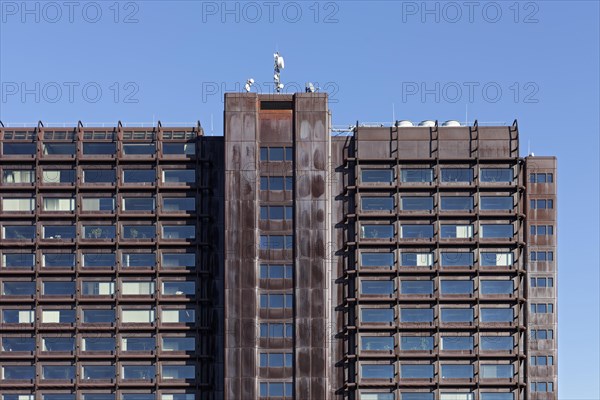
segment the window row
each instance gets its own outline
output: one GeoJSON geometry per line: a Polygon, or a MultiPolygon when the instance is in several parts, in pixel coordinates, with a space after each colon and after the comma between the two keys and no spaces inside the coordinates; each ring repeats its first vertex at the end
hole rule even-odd
{"type": "MultiPolygon", "coordinates": [[[[424,224],[400,224],[398,232],[394,224],[372,224],[362,223],[360,226],[360,237],[364,239],[394,239],[397,232],[399,238],[416,239],[430,239],[434,238],[436,229],[434,225],[424,224]]],[[[479,224],[479,238],[506,239],[512,239],[516,233],[515,227],[512,223],[504,224],[479,224]]],[[[469,224],[440,224],[438,233],[441,238],[474,238],[475,232],[475,225],[469,224]]]]}
{"type": "Polygon", "coordinates": [[[530,334],[529,336],[530,340],[553,340],[554,338],[554,333],[553,329],[532,329],[530,330],[530,334]]]}
{"type": "MultiPolygon", "coordinates": [[[[122,168],[118,174],[115,169],[99,168],[80,168],[79,172],[75,169],[57,169],[55,166],[41,169],[41,183],[50,185],[71,184],[79,183],[84,184],[108,184],[115,185],[119,180],[119,184],[131,184],[154,185],[157,181],[166,184],[194,184],[197,178],[196,173],[196,169],[172,169],[160,168],[158,175],[155,169],[148,168],[144,169],[138,168],[122,168]]],[[[34,184],[36,175],[34,170],[26,169],[22,170],[12,169],[4,169],[2,173],[2,184],[34,184]]]]}
{"type": "Polygon", "coordinates": [[[531,251],[530,254],[529,261],[537,261],[541,262],[548,261],[553,261],[554,259],[554,255],[553,251],[531,251]]]}
{"type": "Polygon", "coordinates": [[[290,264],[260,264],[260,273],[259,275],[260,279],[293,279],[293,266],[290,264]]]}
{"type": "Polygon", "coordinates": [[[259,397],[280,398],[287,398],[291,399],[293,396],[293,382],[259,382],[259,397]]]}
{"type": "MultiPolygon", "coordinates": [[[[401,335],[398,340],[395,336],[371,336],[367,334],[363,334],[360,338],[360,349],[364,351],[383,351],[390,352],[397,348],[402,351],[433,351],[436,346],[434,336],[423,336],[401,335]]],[[[439,336],[438,348],[442,351],[473,351],[475,348],[475,337],[471,336],[460,336],[441,333],[439,336]]],[[[497,351],[508,352],[513,350],[515,346],[513,336],[497,336],[499,335],[488,336],[483,333],[478,338],[478,350],[483,351],[497,351]]]]}
{"type": "Polygon", "coordinates": [[[359,293],[363,295],[392,296],[398,293],[402,295],[433,295],[435,291],[443,295],[473,295],[476,290],[483,295],[512,295],[515,289],[513,280],[489,279],[482,279],[477,282],[469,279],[441,279],[438,284],[432,280],[412,280],[407,278],[399,279],[378,280],[361,278],[359,288],[359,293]]]}
{"type": "MultiPolygon", "coordinates": [[[[386,324],[391,324],[397,321],[403,323],[433,323],[436,318],[436,310],[432,308],[420,308],[400,307],[398,311],[394,308],[378,308],[362,307],[360,310],[360,319],[363,323],[386,324]]],[[[476,309],[472,308],[446,307],[440,307],[439,313],[437,319],[442,323],[473,323],[476,317],[476,309]]],[[[492,308],[480,307],[478,311],[478,318],[480,323],[512,323],[514,319],[514,312],[513,308],[492,308]]]]}
{"type": "Polygon", "coordinates": [[[260,308],[269,309],[293,308],[294,302],[293,294],[286,294],[271,293],[267,294],[262,294],[259,296],[260,302],[260,308]]]}
{"type": "MultiPolygon", "coordinates": [[[[136,352],[145,352],[159,350],[167,352],[192,352],[196,351],[196,337],[172,336],[162,336],[158,342],[160,346],[158,349],[155,337],[131,336],[122,335],[118,341],[115,337],[105,337],[96,335],[90,336],[83,334],[78,341],[74,336],[59,335],[61,336],[43,335],[40,336],[39,351],[48,352],[73,352],[78,349],[84,352],[115,352],[118,342],[120,351],[125,352],[131,351],[136,352]]],[[[1,350],[5,352],[36,352],[36,337],[24,336],[14,336],[4,335],[0,338],[1,350]]]]}
{"type": "MultiPolygon", "coordinates": [[[[404,251],[398,254],[394,252],[375,252],[361,251],[359,259],[361,267],[366,268],[381,268],[392,269],[396,263],[403,267],[432,267],[434,264],[434,253],[425,251],[404,251]]],[[[474,266],[476,253],[468,251],[448,251],[442,250],[437,261],[443,267],[450,267],[457,266],[470,267],[474,266]]],[[[482,251],[479,254],[479,265],[485,267],[511,267],[514,261],[514,256],[513,252],[507,251],[482,251]]]]}
{"type": "Polygon", "coordinates": [[[554,207],[554,201],[551,199],[533,199],[531,200],[530,201],[530,209],[553,209],[554,207]]]}
{"type": "Polygon", "coordinates": [[[554,285],[554,278],[550,277],[534,277],[530,278],[530,287],[536,287],[540,288],[545,287],[553,287],[554,285]]]}
{"type": "Polygon", "coordinates": [[[534,303],[530,304],[530,312],[533,313],[544,314],[549,313],[553,313],[554,311],[554,307],[552,303],[534,303]]]}
{"type": "MultiPolygon", "coordinates": [[[[42,155],[63,156],[76,156],[78,152],[76,142],[42,142],[41,147],[42,155]]],[[[118,149],[117,142],[81,142],[80,155],[109,155],[111,156],[116,155],[118,149]]],[[[2,154],[12,156],[35,156],[37,153],[37,142],[12,142],[6,141],[2,143],[2,154]]],[[[139,155],[154,155],[158,147],[156,142],[119,142],[120,146],[121,154],[134,156],[139,155]]],[[[160,142],[162,154],[169,155],[195,155],[195,143],[175,142],[160,142]]]]}
{"type": "Polygon", "coordinates": [[[554,392],[554,386],[553,382],[534,382],[530,383],[530,391],[533,392],[538,392],[542,393],[547,392],[554,392]]]}
{"type": "MultiPolygon", "coordinates": [[[[65,249],[61,252],[43,251],[39,254],[39,260],[42,268],[74,269],[78,261],[82,268],[115,269],[119,260],[119,267],[126,268],[152,269],[157,267],[157,256],[155,252],[119,252],[119,258],[114,252],[82,251],[78,254],[65,249]]],[[[0,268],[15,269],[33,269],[36,264],[36,254],[27,252],[23,250],[4,250],[1,259],[0,268]]],[[[194,269],[197,265],[195,253],[170,253],[163,251],[158,253],[161,261],[161,269],[194,269]]]]}
{"type": "MultiPolygon", "coordinates": [[[[479,200],[476,205],[474,196],[462,196],[454,195],[452,196],[441,196],[437,206],[439,210],[446,211],[472,211],[477,207],[483,211],[508,211],[513,210],[516,205],[515,200],[513,196],[488,196],[480,195],[479,200]]],[[[433,211],[436,206],[434,198],[429,196],[401,196],[398,202],[394,196],[385,196],[362,196],[360,200],[360,207],[362,211],[395,211],[398,206],[401,211],[433,211]]]]}
{"type": "MultiPolygon", "coordinates": [[[[159,395],[153,393],[133,392],[123,391],[117,397],[114,393],[94,392],[82,392],[78,399],[83,400],[169,400],[196,400],[196,394],[190,393],[171,393],[167,391],[159,395]]],[[[36,398],[36,394],[3,394],[1,400],[34,400],[38,399],[45,400],[76,400],[76,394],[60,392],[42,392],[40,396],[36,398]]]]}
{"type": "Polygon", "coordinates": [[[270,147],[263,146],[265,147],[260,146],[260,161],[293,161],[293,147],[269,146],[270,147]]]}
{"type": "Polygon", "coordinates": [[[272,205],[268,206],[260,206],[260,220],[280,220],[293,221],[293,206],[279,206],[272,205]]]}
{"type": "MultiPolygon", "coordinates": [[[[399,393],[377,392],[365,391],[361,392],[359,399],[362,400],[475,400],[475,394],[472,392],[467,392],[463,391],[457,392],[448,391],[448,389],[444,389],[438,394],[430,392],[403,390],[399,393]]],[[[505,391],[501,392],[497,391],[492,392],[482,389],[479,393],[479,400],[515,400],[515,395],[511,392],[505,391]]]]}
{"type": "Polygon", "coordinates": [[[294,324],[285,322],[270,322],[268,323],[260,323],[259,330],[259,336],[262,338],[292,338],[293,336],[294,324]]]}
{"type": "Polygon", "coordinates": [[[287,176],[260,176],[260,190],[281,191],[289,191],[293,190],[294,186],[294,182],[293,177],[287,176]]]}
{"type": "Polygon", "coordinates": [[[293,363],[293,353],[287,353],[270,352],[266,353],[259,353],[259,367],[277,368],[281,368],[285,367],[287,368],[292,367],[293,363]]]}
{"type": "MultiPolygon", "coordinates": [[[[111,197],[94,197],[82,196],[78,200],[74,197],[55,197],[45,196],[41,198],[40,210],[46,212],[74,212],[78,209],[83,212],[91,212],[114,213],[117,209],[115,198],[111,197]]],[[[120,196],[121,201],[120,208],[121,212],[152,212],[156,211],[156,200],[153,196],[144,197],[138,196],[132,197],[120,196]]],[[[36,199],[33,197],[5,197],[0,199],[1,211],[6,212],[24,212],[31,213],[36,211],[36,199]]],[[[161,211],[166,212],[191,212],[196,210],[196,199],[192,197],[167,197],[161,196],[161,211]]]]}
{"type": "Polygon", "coordinates": [[[275,250],[292,249],[293,245],[293,235],[261,235],[260,237],[259,248],[262,250],[275,250]]]}
{"type": "MultiPolygon", "coordinates": [[[[471,168],[441,168],[440,176],[436,178],[433,168],[400,168],[398,172],[393,168],[368,168],[362,167],[360,174],[361,183],[394,183],[398,175],[401,183],[431,183],[438,179],[444,183],[472,183],[475,177],[474,172],[475,170],[471,168]]],[[[480,182],[489,182],[510,183],[514,182],[516,176],[513,168],[480,168],[478,178],[480,182]]]]}
{"type": "MultiPolygon", "coordinates": [[[[117,311],[112,308],[81,308],[78,310],[70,308],[65,309],[51,308],[47,307],[42,309],[38,309],[38,317],[41,324],[72,324],[76,323],[85,324],[89,323],[112,324],[116,323],[117,311]]],[[[125,305],[118,310],[119,314],[119,319],[121,323],[130,323],[153,324],[156,320],[156,314],[154,309],[128,308],[125,305]]],[[[196,322],[196,309],[167,308],[168,306],[162,308],[159,313],[161,323],[183,323],[188,324],[196,322]]],[[[36,310],[32,309],[15,309],[5,308],[0,311],[2,314],[2,323],[11,324],[33,324],[36,320],[36,310]]]]}
{"type": "Polygon", "coordinates": [[[553,235],[554,233],[554,229],[553,225],[531,225],[530,228],[530,234],[533,235],[553,235]]]}
{"type": "Polygon", "coordinates": [[[549,366],[554,365],[554,357],[552,356],[531,356],[530,359],[530,365],[533,366],[549,366]]]}
{"type": "Polygon", "coordinates": [[[532,183],[553,183],[553,174],[551,173],[531,173],[529,176],[529,182],[532,183]]]}
{"type": "MultiPolygon", "coordinates": [[[[360,364],[360,379],[380,379],[391,380],[395,379],[397,368],[400,379],[433,379],[435,375],[435,366],[431,364],[407,364],[403,363],[397,367],[393,364],[368,364],[364,362],[360,364]]],[[[479,368],[478,379],[512,379],[516,373],[513,364],[480,363],[479,368]]],[[[441,379],[471,379],[475,378],[475,369],[473,364],[462,364],[440,363],[438,373],[441,379]]]]}

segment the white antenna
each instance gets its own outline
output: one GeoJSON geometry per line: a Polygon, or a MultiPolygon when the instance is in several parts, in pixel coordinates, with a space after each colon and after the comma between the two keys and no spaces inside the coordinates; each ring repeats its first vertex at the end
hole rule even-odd
{"type": "Polygon", "coordinates": [[[251,88],[255,82],[253,78],[249,78],[246,83],[244,87],[244,89],[247,91],[245,92],[250,92],[251,88]]]}
{"type": "Polygon", "coordinates": [[[313,83],[311,82],[306,82],[305,87],[305,92],[308,93],[313,93],[319,90],[320,89],[319,87],[315,87],[313,83]]]}
{"type": "Polygon", "coordinates": [[[280,93],[284,86],[280,81],[280,73],[284,68],[284,61],[283,57],[278,53],[280,52],[276,52],[274,55],[274,82],[275,92],[280,93]]]}

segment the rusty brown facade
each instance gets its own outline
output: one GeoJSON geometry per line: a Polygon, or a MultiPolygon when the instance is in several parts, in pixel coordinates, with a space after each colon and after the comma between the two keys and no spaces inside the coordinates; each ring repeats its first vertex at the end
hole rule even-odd
{"type": "Polygon", "coordinates": [[[225,96],[224,137],[204,137],[201,127],[107,128],[12,128],[0,126],[0,370],[0,400],[174,400],[211,399],[494,400],[557,399],[556,161],[555,157],[520,157],[517,122],[509,126],[464,126],[431,122],[417,126],[401,121],[392,126],[355,126],[345,134],[332,134],[326,94],[315,93],[279,94],[230,93],[225,96]]]}

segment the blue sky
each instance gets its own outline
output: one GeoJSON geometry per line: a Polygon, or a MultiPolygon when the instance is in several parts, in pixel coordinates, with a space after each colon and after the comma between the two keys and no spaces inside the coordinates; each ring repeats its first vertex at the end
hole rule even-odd
{"type": "Polygon", "coordinates": [[[597,1],[483,2],[393,2],[389,1],[307,2],[195,2],[189,1],[75,2],[69,7],[62,2],[0,1],[0,119],[6,123],[43,121],[47,123],[100,122],[194,122],[200,120],[208,134],[221,135],[223,92],[239,90],[248,77],[254,78],[260,91],[268,93],[272,75],[272,53],[279,49],[287,62],[281,78],[291,92],[310,80],[329,93],[334,125],[346,126],[358,120],[369,122],[391,122],[393,118],[414,120],[433,119],[508,123],[518,118],[523,156],[529,149],[539,155],[557,155],[559,162],[559,347],[560,399],[600,399],[598,388],[599,263],[598,258],[599,6],[597,1]]]}

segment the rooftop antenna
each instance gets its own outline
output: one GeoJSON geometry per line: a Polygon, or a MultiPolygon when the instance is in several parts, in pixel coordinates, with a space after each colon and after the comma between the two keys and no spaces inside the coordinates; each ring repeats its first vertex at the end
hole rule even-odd
{"type": "Polygon", "coordinates": [[[245,92],[250,92],[251,88],[255,82],[253,78],[249,78],[246,83],[244,87],[244,89],[247,91],[245,92]]]}
{"type": "Polygon", "coordinates": [[[280,81],[280,73],[284,68],[284,61],[283,57],[278,53],[280,52],[276,52],[274,55],[274,85],[276,93],[280,93],[284,86],[280,81]]]}
{"type": "Polygon", "coordinates": [[[320,89],[319,87],[315,87],[313,83],[311,82],[306,82],[305,87],[305,92],[308,93],[314,93],[320,89]]]}

